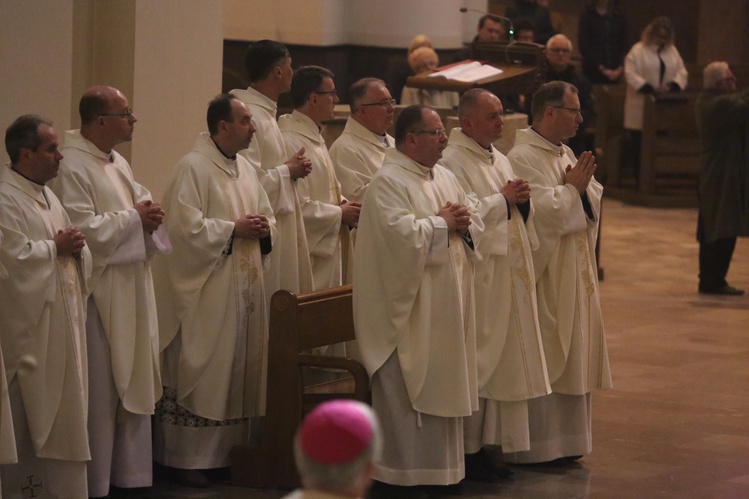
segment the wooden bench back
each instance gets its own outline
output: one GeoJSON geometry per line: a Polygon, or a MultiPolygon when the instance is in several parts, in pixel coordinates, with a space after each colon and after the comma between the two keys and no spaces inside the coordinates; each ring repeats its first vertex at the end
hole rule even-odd
{"type": "Polygon", "coordinates": [[[295,433],[306,412],[319,402],[333,398],[351,398],[369,403],[369,380],[365,369],[358,361],[347,358],[305,354],[311,349],[356,339],[354,333],[351,285],[300,295],[285,291],[277,291],[271,301],[268,358],[267,399],[265,423],[259,445],[238,446],[232,449],[232,482],[239,486],[292,488],[300,485],[293,458],[293,441],[295,433]],[[348,371],[350,377],[327,384],[323,387],[304,387],[303,367],[313,367],[348,371]],[[353,391],[342,392],[341,389],[350,389],[353,384],[353,391]]]}
{"type": "Polygon", "coordinates": [[[695,103],[698,93],[682,93],[684,94],[671,95],[666,100],[646,95],[642,135],[640,177],[639,189],[642,194],[652,194],[656,192],[656,178],[661,177],[671,177],[672,182],[678,179],[696,182],[699,169],[699,142],[695,118],[695,103]]]}

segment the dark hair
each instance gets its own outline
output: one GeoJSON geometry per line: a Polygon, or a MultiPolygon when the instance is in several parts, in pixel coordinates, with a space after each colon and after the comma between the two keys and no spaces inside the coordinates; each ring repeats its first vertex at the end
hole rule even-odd
{"type": "Polygon", "coordinates": [[[273,68],[282,64],[286,58],[291,57],[288,50],[282,43],[272,40],[261,40],[249,44],[245,57],[245,65],[248,75],[250,83],[261,81],[267,78],[273,68]]]}
{"type": "Polygon", "coordinates": [[[520,17],[513,21],[515,37],[517,37],[520,31],[535,31],[535,25],[534,21],[530,18],[526,17],[520,17]]]}
{"type": "Polygon", "coordinates": [[[350,102],[351,112],[352,115],[357,112],[357,106],[359,102],[366,94],[372,86],[379,84],[386,86],[385,82],[379,78],[371,77],[367,77],[358,80],[351,85],[348,90],[348,94],[350,102]]]}
{"type": "Polygon", "coordinates": [[[295,71],[291,83],[290,95],[293,107],[297,109],[303,106],[307,101],[312,93],[320,90],[324,78],[334,78],[334,74],[329,70],[323,67],[310,65],[311,66],[304,66],[295,71]]]}
{"type": "Polygon", "coordinates": [[[211,136],[218,134],[219,121],[233,122],[234,120],[232,110],[231,101],[238,99],[235,96],[230,94],[219,94],[209,103],[206,118],[208,129],[211,136]]]}
{"type": "Polygon", "coordinates": [[[561,81],[551,81],[540,86],[536,92],[532,95],[532,106],[531,110],[534,123],[542,120],[545,109],[550,106],[562,106],[564,102],[564,95],[568,92],[577,94],[578,90],[575,86],[569,83],[561,81]]]}
{"type": "Polygon", "coordinates": [[[20,158],[20,149],[24,148],[36,151],[41,143],[41,139],[38,130],[40,125],[45,124],[52,127],[52,122],[41,117],[35,114],[27,114],[19,117],[6,129],[5,138],[5,143],[6,151],[12,164],[16,164],[20,158]]]}
{"type": "Polygon", "coordinates": [[[493,22],[502,24],[502,22],[500,18],[494,15],[489,14],[485,14],[479,19],[478,24],[478,29],[479,29],[483,28],[487,20],[489,20],[493,22]]]}
{"type": "Polygon", "coordinates": [[[92,92],[83,95],[79,103],[79,113],[81,121],[81,125],[87,125],[93,123],[97,117],[108,112],[110,107],[109,99],[99,92],[92,92]]]}
{"type": "Polygon", "coordinates": [[[423,125],[423,111],[427,106],[413,105],[402,110],[397,119],[395,129],[395,140],[396,146],[402,145],[405,141],[407,134],[417,129],[423,125]]]}

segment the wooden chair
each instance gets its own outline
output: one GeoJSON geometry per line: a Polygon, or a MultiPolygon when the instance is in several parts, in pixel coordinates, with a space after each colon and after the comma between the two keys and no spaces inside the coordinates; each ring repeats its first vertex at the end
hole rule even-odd
{"type": "Polygon", "coordinates": [[[257,488],[292,488],[300,485],[293,458],[293,442],[295,433],[305,414],[320,402],[335,398],[351,398],[370,403],[369,380],[365,369],[359,362],[348,358],[312,355],[303,353],[314,348],[354,340],[354,334],[351,285],[296,296],[288,291],[277,291],[271,301],[268,362],[267,397],[265,425],[259,445],[245,445],[232,448],[232,484],[257,488]],[[350,373],[350,377],[309,387],[304,387],[303,372],[304,367],[312,367],[342,370],[350,373]],[[353,390],[342,394],[341,390],[350,389],[353,383],[353,390]]]}
{"type": "Polygon", "coordinates": [[[639,192],[646,195],[655,194],[658,180],[662,180],[661,184],[668,188],[687,183],[696,185],[699,169],[700,144],[696,126],[695,113],[695,103],[697,94],[691,93],[669,95],[665,98],[656,98],[652,95],[646,96],[645,101],[640,162],[639,192]]]}

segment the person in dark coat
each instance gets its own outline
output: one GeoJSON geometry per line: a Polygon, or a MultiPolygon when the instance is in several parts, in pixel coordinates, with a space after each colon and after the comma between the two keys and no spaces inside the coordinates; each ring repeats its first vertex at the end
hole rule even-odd
{"type": "Polygon", "coordinates": [[[620,81],[623,71],[623,61],[628,50],[626,18],[621,11],[618,0],[591,0],[589,5],[580,16],[578,31],[578,46],[582,59],[582,72],[592,84],[613,84],[620,81]]]}
{"type": "Polygon", "coordinates": [[[507,7],[505,15],[514,22],[520,18],[528,18],[532,20],[535,26],[534,34],[536,43],[542,44],[546,44],[549,38],[554,35],[556,31],[552,23],[549,9],[535,0],[516,0],[515,4],[507,7]]]}
{"type": "Polygon", "coordinates": [[[724,295],[742,295],[744,291],[727,284],[726,277],[738,236],[749,237],[749,88],[737,93],[737,81],[726,62],[715,61],[707,65],[703,72],[703,89],[696,103],[696,121],[701,144],[699,190],[699,211],[697,233],[699,245],[699,292],[703,294],[724,295]]]}

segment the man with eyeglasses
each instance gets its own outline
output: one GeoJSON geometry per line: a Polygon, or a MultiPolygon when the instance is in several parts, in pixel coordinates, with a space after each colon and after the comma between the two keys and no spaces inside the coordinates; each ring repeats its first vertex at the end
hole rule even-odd
{"type": "Polygon", "coordinates": [[[714,295],[734,296],[743,295],[744,291],[728,284],[726,278],[738,236],[749,237],[749,142],[749,88],[737,93],[737,81],[728,64],[721,61],[713,61],[703,69],[703,89],[696,102],[697,127],[701,143],[699,189],[699,212],[697,234],[699,245],[699,293],[714,295]]]}
{"type": "MultiPolygon", "coordinates": [[[[578,89],[578,95],[583,120],[577,133],[566,142],[576,156],[593,147],[593,137],[592,133],[595,116],[590,83],[586,77],[571,63],[573,45],[569,38],[562,34],[557,34],[548,39],[545,51],[545,63],[542,69],[542,82],[563,81],[571,84],[578,89]]],[[[533,103],[529,103],[526,108],[530,113],[533,103]]],[[[531,102],[531,96],[526,96],[526,102],[531,102]]]]}
{"type": "Polygon", "coordinates": [[[314,288],[318,290],[339,286],[350,281],[348,263],[353,251],[349,231],[357,226],[361,207],[361,203],[349,201],[341,195],[341,189],[322,134],[322,121],[332,118],[338,100],[332,71],[318,66],[304,66],[295,71],[291,85],[291,95],[294,111],[279,118],[279,125],[288,151],[304,149],[311,161],[312,171],[308,176],[298,181],[298,186],[302,200],[302,211],[312,267],[314,288]]]}
{"type": "Polygon", "coordinates": [[[382,168],[374,175],[365,195],[359,226],[354,264],[354,323],[362,360],[371,378],[373,408],[381,422],[384,438],[383,458],[375,466],[375,497],[422,497],[426,492],[421,486],[447,486],[457,484],[464,478],[463,418],[478,408],[473,285],[474,245],[479,243],[483,224],[475,208],[453,174],[438,164],[448,140],[439,115],[428,107],[412,106],[403,110],[396,123],[395,148],[387,150],[382,168]]]}
{"type": "Polygon", "coordinates": [[[110,86],[95,86],[84,92],[79,105],[81,129],[66,132],[59,176],[50,183],[72,221],[84,234],[93,257],[93,266],[86,324],[89,365],[89,430],[92,459],[88,467],[89,497],[103,497],[109,493],[110,485],[120,488],[149,487],[152,483],[151,448],[151,416],[162,391],[159,367],[158,327],[150,261],[153,254],[171,252],[171,247],[166,232],[161,225],[165,214],[146,188],[136,182],[129,164],[113,147],[131,140],[137,117],[133,114],[125,94],[110,86]]]}
{"type": "Polygon", "coordinates": [[[372,176],[380,169],[387,149],[394,147],[394,140],[386,131],[393,125],[394,117],[395,103],[384,81],[377,78],[363,78],[351,85],[348,93],[350,101],[351,115],[347,120],[344,130],[330,148],[330,153],[341,187],[343,196],[352,201],[362,202],[372,176]]]}
{"type": "Polygon", "coordinates": [[[478,375],[480,409],[464,420],[465,432],[466,476],[471,480],[489,482],[512,475],[510,468],[498,467],[483,450],[485,445],[501,445],[503,453],[529,450],[527,406],[529,399],[550,393],[549,385],[538,321],[531,251],[537,242],[529,183],[514,173],[508,159],[491,144],[502,136],[502,103],[496,95],[485,89],[471,89],[462,95],[458,109],[459,127],[452,129],[442,163],[457,176],[465,190],[476,198],[477,208],[485,225],[485,231],[478,247],[483,259],[477,263],[475,279],[478,375]]]}
{"type": "Polygon", "coordinates": [[[564,142],[576,134],[581,118],[577,89],[568,82],[554,81],[542,85],[533,96],[533,126],[517,132],[515,146],[507,156],[515,173],[529,182],[533,194],[534,224],[539,243],[533,254],[539,322],[552,394],[528,400],[530,451],[503,454],[503,460],[519,463],[537,463],[557,460],[563,463],[572,462],[591,451],[591,390],[611,388],[611,378],[599,298],[595,249],[599,224],[603,187],[592,177],[596,169],[595,158],[588,150],[577,159],[564,142]]]}

